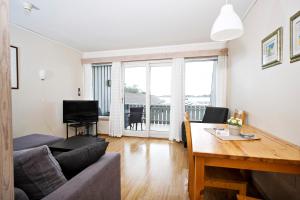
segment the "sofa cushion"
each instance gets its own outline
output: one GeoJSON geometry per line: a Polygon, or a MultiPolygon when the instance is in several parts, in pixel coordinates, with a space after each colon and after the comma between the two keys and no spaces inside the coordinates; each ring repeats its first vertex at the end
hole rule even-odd
{"type": "Polygon", "coordinates": [[[71,151],[62,153],[58,155],[55,157],[58,162],[60,165],[64,174],[67,179],[70,179],[76,175],[84,169],[98,160],[101,156],[105,154],[106,149],[108,145],[108,142],[102,141],[101,142],[97,142],[93,144],[85,146],[82,147],[71,151]]]}
{"type": "Polygon", "coordinates": [[[29,200],[29,199],[25,192],[19,188],[16,188],[15,186],[14,190],[15,200],[29,200]]]}
{"type": "Polygon", "coordinates": [[[58,163],[52,155],[49,148],[45,145],[38,147],[14,152],[14,174],[15,186],[23,190],[31,200],[40,199],[52,192],[62,185],[67,182],[66,178],[64,176],[58,163]]]}
{"type": "Polygon", "coordinates": [[[85,169],[59,188],[50,194],[46,196],[43,200],[121,200],[121,186],[120,157],[120,153],[114,153],[106,152],[100,159],[85,169]]]}
{"type": "Polygon", "coordinates": [[[13,147],[15,151],[31,148],[38,147],[38,146],[47,145],[63,140],[63,138],[49,135],[39,134],[32,134],[28,135],[16,138],[13,139],[13,147]]]}

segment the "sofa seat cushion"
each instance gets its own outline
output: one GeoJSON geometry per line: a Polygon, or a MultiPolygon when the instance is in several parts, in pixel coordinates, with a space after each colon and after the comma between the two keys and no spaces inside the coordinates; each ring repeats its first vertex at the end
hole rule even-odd
{"type": "Polygon", "coordinates": [[[62,185],[67,182],[66,178],[65,178],[58,163],[52,155],[49,148],[45,145],[38,147],[14,152],[14,176],[15,186],[23,190],[31,200],[35,200],[40,199],[44,197],[58,188],[62,185]]]}
{"type": "Polygon", "coordinates": [[[44,145],[48,145],[64,139],[63,138],[49,135],[39,134],[31,134],[29,135],[28,135],[16,138],[13,139],[13,145],[14,151],[22,150],[25,149],[32,148],[44,145]]]}
{"type": "Polygon", "coordinates": [[[101,156],[105,154],[106,149],[108,145],[108,142],[102,141],[101,142],[97,142],[93,144],[87,145],[77,149],[67,152],[62,153],[56,156],[55,157],[58,162],[60,165],[64,174],[67,179],[70,179],[75,176],[87,167],[94,163],[101,158],[101,156]]]}

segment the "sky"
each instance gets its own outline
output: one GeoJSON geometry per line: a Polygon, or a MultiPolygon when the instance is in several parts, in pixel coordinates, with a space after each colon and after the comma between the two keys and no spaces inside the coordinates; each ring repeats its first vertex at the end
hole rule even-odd
{"type": "MultiPolygon", "coordinates": [[[[200,95],[210,94],[213,68],[214,61],[201,61],[199,62],[186,62],[185,75],[185,95],[193,95],[195,96],[200,95]]],[[[151,95],[161,96],[166,95],[171,95],[171,66],[165,66],[160,67],[151,67],[150,76],[150,87],[151,95]]],[[[135,84],[142,91],[146,92],[146,67],[127,67],[125,70],[125,82],[126,86],[133,87],[135,84]]]]}
{"type": "Polygon", "coordinates": [[[203,62],[188,62],[186,63],[185,78],[185,94],[188,95],[201,95],[210,94],[211,90],[211,86],[213,69],[214,61],[207,61],[203,62]]]}

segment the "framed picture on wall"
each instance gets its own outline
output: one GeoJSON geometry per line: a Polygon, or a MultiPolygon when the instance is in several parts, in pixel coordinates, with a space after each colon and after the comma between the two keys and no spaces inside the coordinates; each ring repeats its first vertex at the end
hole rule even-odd
{"type": "Polygon", "coordinates": [[[262,69],[265,69],[282,63],[282,31],[283,33],[282,27],[281,27],[276,30],[263,39],[261,44],[262,52],[262,69]]]}
{"type": "Polygon", "coordinates": [[[12,46],[10,46],[11,65],[11,88],[14,89],[19,89],[19,82],[18,78],[19,80],[18,71],[18,47],[12,46]]]}
{"type": "Polygon", "coordinates": [[[297,12],[297,13],[290,18],[290,63],[295,62],[300,60],[300,11],[297,12]]]}

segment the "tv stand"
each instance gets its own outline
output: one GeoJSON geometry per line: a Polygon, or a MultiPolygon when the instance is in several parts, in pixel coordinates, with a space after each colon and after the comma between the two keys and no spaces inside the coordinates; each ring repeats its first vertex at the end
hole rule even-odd
{"type": "Polygon", "coordinates": [[[93,126],[94,125],[96,125],[95,130],[95,136],[98,136],[97,129],[98,122],[75,122],[73,123],[66,123],[67,135],[67,140],[69,137],[68,133],[69,131],[69,127],[71,127],[75,128],[75,134],[77,137],[77,129],[81,127],[85,127],[88,135],[89,133],[89,128],[93,126]]]}

